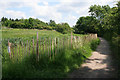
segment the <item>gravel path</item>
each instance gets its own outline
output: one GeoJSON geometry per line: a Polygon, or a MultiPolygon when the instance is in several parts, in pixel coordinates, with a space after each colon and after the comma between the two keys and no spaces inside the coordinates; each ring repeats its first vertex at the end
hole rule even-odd
{"type": "Polygon", "coordinates": [[[82,66],[78,69],[74,71],[67,76],[70,78],[114,78],[116,73],[112,64],[113,59],[112,58],[110,53],[111,53],[109,49],[109,47],[108,43],[105,39],[101,38],[100,37],[101,42],[99,46],[97,47],[96,51],[92,53],[92,56],[88,58],[82,66]]]}

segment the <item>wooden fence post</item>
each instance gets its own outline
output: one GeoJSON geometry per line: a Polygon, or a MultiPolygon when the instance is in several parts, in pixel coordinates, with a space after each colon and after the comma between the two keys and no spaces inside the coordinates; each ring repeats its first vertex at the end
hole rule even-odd
{"type": "Polygon", "coordinates": [[[56,36],[54,40],[55,42],[54,41],[55,45],[55,57],[56,55],[56,51],[57,53],[56,48],[57,50],[56,43],[56,36]]]}
{"type": "Polygon", "coordinates": [[[71,49],[72,47],[72,38],[73,40],[72,31],[71,33],[71,49]]]}
{"type": "Polygon", "coordinates": [[[31,41],[29,41],[29,56],[30,54],[30,53],[31,41]]]}
{"type": "Polygon", "coordinates": [[[69,47],[69,35],[67,39],[68,39],[68,49],[69,47]]]}
{"type": "Polygon", "coordinates": [[[10,59],[11,59],[11,44],[8,39],[8,51],[10,59]]]}
{"type": "Polygon", "coordinates": [[[46,57],[46,37],[44,40],[44,54],[46,57]]]}
{"type": "Polygon", "coordinates": [[[63,40],[63,50],[65,48],[64,45],[64,36],[62,40],[63,40]]]}
{"type": "Polygon", "coordinates": [[[11,47],[12,49],[13,56],[11,57],[14,57],[14,47],[11,47]]]}
{"type": "Polygon", "coordinates": [[[26,56],[28,52],[27,48],[28,44],[28,40],[27,39],[26,48],[26,56]]]}
{"type": "Polygon", "coordinates": [[[38,31],[37,34],[37,40],[36,51],[37,57],[37,61],[39,61],[39,56],[38,47],[39,49],[38,44],[38,31]]]}
{"type": "Polygon", "coordinates": [[[34,53],[34,37],[33,39],[33,55],[34,53]]]}
{"type": "Polygon", "coordinates": [[[54,60],[54,39],[52,39],[52,54],[54,60]]]}
{"type": "Polygon", "coordinates": [[[21,57],[20,50],[20,41],[19,44],[19,56],[18,59],[19,57],[21,61],[21,57]]]}
{"type": "Polygon", "coordinates": [[[23,57],[23,41],[22,43],[22,59],[23,57]]]}
{"type": "Polygon", "coordinates": [[[48,37],[48,59],[49,57],[49,44],[50,42],[49,41],[50,39],[48,37]]]}
{"type": "Polygon", "coordinates": [[[81,39],[79,35],[78,41],[79,39],[79,46],[83,47],[82,46],[81,39]]]}
{"type": "Polygon", "coordinates": [[[85,35],[83,41],[84,39],[83,44],[83,46],[86,42],[86,37],[85,35]]]}
{"type": "Polygon", "coordinates": [[[24,43],[24,57],[25,55],[25,41],[24,43]]]}
{"type": "Polygon", "coordinates": [[[45,55],[47,56],[47,47],[48,49],[47,42],[47,37],[45,40],[45,51],[46,51],[45,55]]]}
{"type": "Polygon", "coordinates": [[[50,52],[49,57],[50,55],[50,61],[51,59],[51,37],[50,40],[50,52]]]}
{"type": "Polygon", "coordinates": [[[95,34],[95,38],[97,39],[97,34],[95,34]]]}
{"type": "Polygon", "coordinates": [[[44,53],[44,37],[43,39],[43,55],[44,53]]]}
{"type": "Polygon", "coordinates": [[[58,48],[57,53],[59,53],[59,47],[60,49],[59,44],[59,37],[57,40],[57,50],[58,48]]]}
{"type": "Polygon", "coordinates": [[[39,56],[41,59],[41,52],[40,54],[41,50],[41,39],[40,37],[40,41],[39,45],[40,43],[39,48],[40,48],[39,51],[39,56]]]}
{"type": "Polygon", "coordinates": [[[61,38],[59,38],[59,52],[61,52],[61,38]]]}
{"type": "Polygon", "coordinates": [[[16,48],[17,56],[17,62],[18,60],[18,44],[16,44],[16,48]]]}
{"type": "MultiPolygon", "coordinates": [[[[16,54],[16,45],[15,43],[14,53],[16,54]]],[[[16,40],[15,41],[16,43],[16,40]]],[[[15,56],[14,55],[14,57],[15,57],[15,56]]]]}

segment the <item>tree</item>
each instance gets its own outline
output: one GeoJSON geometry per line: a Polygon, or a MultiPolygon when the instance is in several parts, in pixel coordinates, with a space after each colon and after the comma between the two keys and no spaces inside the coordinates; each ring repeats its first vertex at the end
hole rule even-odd
{"type": "Polygon", "coordinates": [[[111,8],[109,7],[109,5],[100,6],[100,5],[92,5],[92,6],[90,6],[90,8],[89,8],[89,12],[91,16],[94,16],[98,20],[98,25],[97,25],[98,26],[98,31],[97,32],[99,36],[103,36],[104,34],[108,29],[107,28],[109,28],[110,26],[108,26],[109,23],[107,22],[107,19],[105,19],[107,14],[108,15],[110,12],[111,11],[111,8]],[[107,25],[107,26],[106,25],[107,25]]]}
{"type": "Polygon", "coordinates": [[[104,18],[105,14],[105,13],[109,13],[110,8],[109,5],[102,6],[98,5],[92,5],[91,7],[90,5],[89,12],[90,14],[95,17],[99,20],[104,18]]]}
{"type": "Polygon", "coordinates": [[[49,24],[42,21],[41,20],[32,18],[26,19],[23,18],[21,19],[16,18],[15,20],[11,18],[8,20],[7,18],[3,17],[1,19],[3,25],[8,27],[15,28],[19,28],[34,29],[42,29],[53,30],[53,29],[58,31],[62,33],[66,33],[70,32],[71,29],[68,23],[56,24],[54,20],[50,20],[49,24]]]}
{"type": "Polygon", "coordinates": [[[91,16],[87,16],[85,17],[80,17],[76,23],[75,27],[74,25],[75,33],[87,34],[85,33],[96,33],[98,29],[98,25],[97,27],[96,25],[98,21],[95,17],[91,16]]]}
{"type": "Polygon", "coordinates": [[[8,19],[6,17],[2,17],[1,20],[3,22],[7,21],[8,19]]]}
{"type": "Polygon", "coordinates": [[[8,20],[6,17],[2,17],[1,20],[3,26],[8,26],[8,22],[7,24],[8,20]]]}
{"type": "Polygon", "coordinates": [[[19,21],[20,20],[16,18],[15,21],[19,21]]]}
{"type": "Polygon", "coordinates": [[[64,34],[71,32],[71,29],[68,23],[60,23],[62,24],[58,24],[56,29],[59,33],[60,32],[64,34]]]}
{"type": "Polygon", "coordinates": [[[52,28],[55,29],[56,29],[56,24],[54,20],[50,20],[49,25],[50,26],[54,27],[52,28]]]}
{"type": "Polygon", "coordinates": [[[20,22],[14,21],[16,22],[12,22],[10,25],[11,28],[24,28],[25,24],[20,22]]]}
{"type": "Polygon", "coordinates": [[[26,20],[24,21],[25,27],[23,28],[32,29],[32,25],[30,24],[28,19],[24,19],[26,20]]]}

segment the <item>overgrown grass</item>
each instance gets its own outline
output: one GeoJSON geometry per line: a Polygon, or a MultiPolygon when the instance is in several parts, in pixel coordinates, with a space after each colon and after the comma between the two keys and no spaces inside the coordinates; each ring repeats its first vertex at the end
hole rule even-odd
{"type": "Polygon", "coordinates": [[[91,49],[95,51],[97,47],[98,44],[99,46],[100,40],[98,38],[97,40],[93,40],[91,43],[91,49]]]}
{"type": "MultiPolygon", "coordinates": [[[[36,35],[38,31],[39,37],[39,42],[41,38],[41,40],[42,44],[44,44],[46,43],[45,39],[46,39],[48,40],[47,43],[48,45],[48,42],[51,42],[47,39],[49,38],[54,39],[56,37],[60,39],[62,39],[63,42],[63,37],[65,38],[69,37],[69,39],[71,34],[66,34],[64,35],[58,32],[49,30],[44,30],[30,29],[12,29],[8,28],[6,29],[2,29],[2,39],[3,37],[2,42],[2,59],[3,61],[7,61],[9,57],[8,50],[7,51],[8,47],[8,40],[9,38],[9,42],[10,42],[15,45],[18,45],[18,47],[15,46],[14,48],[13,46],[14,50],[17,48],[19,51],[19,44],[21,44],[20,52],[22,53],[22,47],[24,47],[21,43],[23,42],[24,45],[25,43],[25,48],[26,50],[26,45],[28,45],[28,46],[30,45],[31,46],[30,51],[31,51],[33,43],[32,40],[34,37],[35,47],[36,45],[36,35]],[[30,42],[29,44],[29,45],[26,43],[28,42],[26,41],[30,42]]],[[[81,36],[85,36],[86,35],[73,34],[73,35],[83,37],[81,36]]],[[[43,45],[42,45],[42,49],[43,47],[43,45]]],[[[59,43],[61,44],[63,43],[59,43]]],[[[63,45],[59,45],[61,46],[63,45]]]]}
{"type": "Polygon", "coordinates": [[[116,67],[116,69],[118,73],[116,76],[116,77],[120,78],[120,69],[119,71],[120,63],[120,49],[119,51],[120,47],[120,36],[116,34],[112,33],[106,33],[104,37],[107,41],[109,41],[111,52],[112,50],[112,56],[114,59],[114,64],[116,67]]]}
{"type": "MultiPolygon", "coordinates": [[[[31,40],[32,38],[36,39],[36,34],[38,31],[39,36],[41,39],[50,37],[51,38],[57,37],[61,37],[62,40],[64,38],[62,37],[67,37],[71,35],[71,34],[66,34],[64,35],[55,31],[38,30],[22,29],[3,29],[2,32],[3,42],[2,46],[4,49],[2,50],[3,54],[3,61],[2,66],[3,70],[2,74],[3,78],[8,78],[13,80],[15,78],[60,78],[67,77],[67,74],[76,68],[80,67],[84,60],[90,56],[93,49],[94,51],[96,47],[97,46],[99,41],[97,40],[92,41],[85,44],[81,47],[77,48],[67,48],[61,47],[60,51],[59,51],[55,57],[50,60],[50,58],[49,58],[43,54],[39,61],[40,62],[36,62],[36,55],[31,53],[31,55],[29,56],[25,56],[20,62],[14,61],[9,59],[9,55],[7,51],[8,41],[7,43],[8,38],[10,42],[13,43],[19,42],[20,40],[25,42],[25,44],[27,40],[31,40]]],[[[77,36],[81,36],[81,38],[85,36],[86,35],[82,35],[74,34],[73,35],[77,36]]],[[[60,43],[61,46],[64,43],[60,43]]],[[[65,43],[67,43],[66,41],[65,43]]]]}
{"type": "Polygon", "coordinates": [[[15,62],[13,64],[13,62],[9,60],[4,63],[3,62],[2,68],[3,66],[3,78],[8,78],[13,80],[15,78],[62,78],[67,77],[67,74],[72,71],[76,68],[80,67],[80,66],[83,62],[84,60],[90,56],[91,56],[92,49],[95,49],[99,42],[99,40],[95,40],[91,42],[88,42],[90,43],[84,45],[84,46],[79,48],[79,49],[72,48],[70,49],[62,48],[62,50],[58,53],[57,54],[55,57],[55,59],[52,58],[51,60],[46,56],[42,56],[39,61],[40,62],[36,62],[36,55],[32,54],[31,55],[31,56],[24,58],[24,59],[21,63],[15,62]]]}
{"type": "Polygon", "coordinates": [[[120,78],[120,69],[119,71],[120,63],[120,37],[112,37],[112,39],[110,43],[111,45],[111,49],[113,54],[112,54],[115,59],[115,63],[113,64],[116,64],[118,73],[117,77],[120,78]]]}
{"type": "MultiPolygon", "coordinates": [[[[72,35],[70,34],[62,34],[56,31],[52,30],[45,30],[31,29],[14,29],[6,28],[2,28],[4,29],[0,30],[0,33],[2,30],[2,38],[5,39],[9,39],[14,38],[12,39],[17,38],[34,38],[32,37],[36,38],[36,35],[38,31],[39,37],[54,37],[67,36],[72,35]]],[[[81,34],[77,35],[79,34],[72,34],[76,36],[76,35],[79,36],[85,36],[83,35],[79,35],[81,34]]]]}

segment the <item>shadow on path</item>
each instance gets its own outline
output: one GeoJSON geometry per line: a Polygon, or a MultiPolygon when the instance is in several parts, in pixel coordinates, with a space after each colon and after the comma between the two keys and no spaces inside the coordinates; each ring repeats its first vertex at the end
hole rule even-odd
{"type": "Polygon", "coordinates": [[[109,50],[109,45],[107,41],[105,39],[101,38],[100,39],[101,43],[100,44],[97,48],[95,52],[92,52],[92,56],[88,58],[85,62],[81,67],[81,68],[74,71],[67,76],[70,78],[117,78],[115,77],[117,73],[114,68],[112,64],[112,58],[110,53],[112,52],[109,50]]]}

